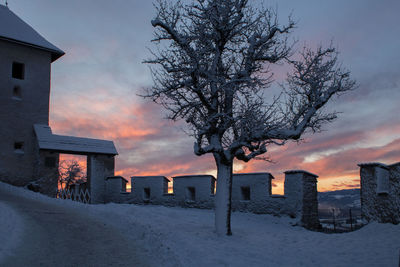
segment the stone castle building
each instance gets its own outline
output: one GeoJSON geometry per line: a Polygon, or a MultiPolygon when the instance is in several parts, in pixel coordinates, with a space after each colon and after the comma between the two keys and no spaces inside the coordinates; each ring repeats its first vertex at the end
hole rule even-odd
{"type": "Polygon", "coordinates": [[[0,160],[0,180],[15,185],[22,186],[34,183],[41,192],[51,195],[55,194],[57,188],[59,153],[87,155],[87,172],[92,195],[92,203],[103,198],[104,191],[103,186],[97,186],[96,181],[101,180],[114,175],[114,156],[118,154],[112,141],[108,141],[57,135],[53,134],[49,126],[49,110],[50,94],[51,64],[64,55],[64,52],[49,42],[15,14],[6,6],[0,5],[0,160]]]}

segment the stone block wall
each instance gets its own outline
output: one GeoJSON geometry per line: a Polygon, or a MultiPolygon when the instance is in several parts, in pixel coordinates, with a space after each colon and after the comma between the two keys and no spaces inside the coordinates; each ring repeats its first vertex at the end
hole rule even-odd
{"type": "Polygon", "coordinates": [[[169,179],[164,176],[135,176],[131,177],[131,181],[132,189],[130,196],[127,196],[129,203],[144,204],[149,204],[162,205],[170,200],[164,196],[168,194],[168,185],[169,179]]]}
{"type": "MultiPolygon", "coordinates": [[[[287,171],[285,179],[285,195],[281,196],[271,195],[272,180],[274,177],[269,173],[234,174],[232,188],[232,210],[250,212],[263,214],[286,215],[297,218],[299,223],[307,228],[313,229],[319,227],[318,212],[317,187],[317,176],[305,171],[287,171]]],[[[132,189],[131,193],[124,193],[116,188],[120,186],[120,182],[116,185],[110,183],[110,190],[107,190],[107,202],[142,204],[149,204],[195,208],[203,208],[210,209],[214,208],[214,196],[216,179],[210,175],[193,175],[189,176],[183,176],[173,177],[173,184],[174,194],[168,194],[168,184],[169,180],[163,176],[148,176],[132,177],[131,180],[132,189]],[[116,189],[111,190],[111,186],[116,189]]]]}
{"type": "Polygon", "coordinates": [[[239,211],[247,211],[255,213],[280,214],[282,203],[278,198],[271,198],[272,188],[272,184],[271,180],[275,178],[269,173],[248,173],[246,174],[233,174],[232,195],[232,209],[239,211]]]}
{"type": "Polygon", "coordinates": [[[369,163],[359,164],[360,168],[360,181],[361,187],[360,191],[361,197],[361,212],[364,219],[368,221],[376,221],[382,223],[391,223],[396,224],[400,223],[400,162],[392,165],[387,165],[380,163],[369,163]]]}

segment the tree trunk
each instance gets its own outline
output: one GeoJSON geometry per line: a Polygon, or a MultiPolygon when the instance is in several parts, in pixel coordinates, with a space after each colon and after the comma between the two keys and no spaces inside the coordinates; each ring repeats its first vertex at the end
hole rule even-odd
{"type": "Polygon", "coordinates": [[[218,156],[214,156],[216,161],[217,169],[217,186],[215,204],[215,223],[216,231],[218,235],[232,235],[231,228],[231,205],[232,183],[232,175],[233,163],[227,163],[220,160],[218,156]]]}

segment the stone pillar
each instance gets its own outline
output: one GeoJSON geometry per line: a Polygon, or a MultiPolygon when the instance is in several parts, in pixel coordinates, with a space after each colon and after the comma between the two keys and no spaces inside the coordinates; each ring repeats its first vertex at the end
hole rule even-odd
{"type": "Polygon", "coordinates": [[[392,223],[396,224],[400,223],[400,162],[389,166],[381,163],[365,163],[357,165],[360,167],[360,179],[361,211],[363,219],[370,221],[376,221],[382,223],[392,223]]]}
{"type": "Polygon", "coordinates": [[[59,165],[59,152],[46,151],[42,150],[38,152],[38,157],[35,163],[34,180],[27,184],[28,189],[42,193],[51,197],[55,197],[57,192],[58,183],[59,175],[58,169],[59,165]]]}
{"type": "Polygon", "coordinates": [[[292,170],[285,172],[284,195],[285,193],[288,214],[293,217],[301,218],[301,224],[306,228],[311,229],[315,229],[320,227],[318,215],[317,181],[317,175],[301,170],[292,170]]]}
{"type": "Polygon", "coordinates": [[[114,160],[114,156],[108,155],[87,155],[87,170],[88,182],[90,190],[91,199],[90,203],[92,204],[105,203],[105,181],[107,177],[114,176],[115,164],[114,160]]]}

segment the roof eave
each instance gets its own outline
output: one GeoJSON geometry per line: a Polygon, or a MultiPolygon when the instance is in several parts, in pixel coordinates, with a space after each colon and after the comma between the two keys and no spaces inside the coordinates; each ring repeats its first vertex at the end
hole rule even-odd
{"type": "Polygon", "coordinates": [[[51,53],[51,62],[53,62],[55,61],[64,55],[65,55],[65,52],[61,50],[55,50],[40,46],[35,45],[25,42],[24,42],[10,38],[4,37],[5,36],[0,36],[0,39],[3,40],[26,46],[28,46],[42,50],[47,51],[51,53]]]}
{"type": "Polygon", "coordinates": [[[118,152],[106,152],[88,151],[84,151],[77,149],[76,150],[70,149],[60,149],[49,147],[43,146],[39,148],[42,151],[46,151],[58,153],[63,154],[85,155],[98,155],[115,156],[119,155],[118,152]]]}

